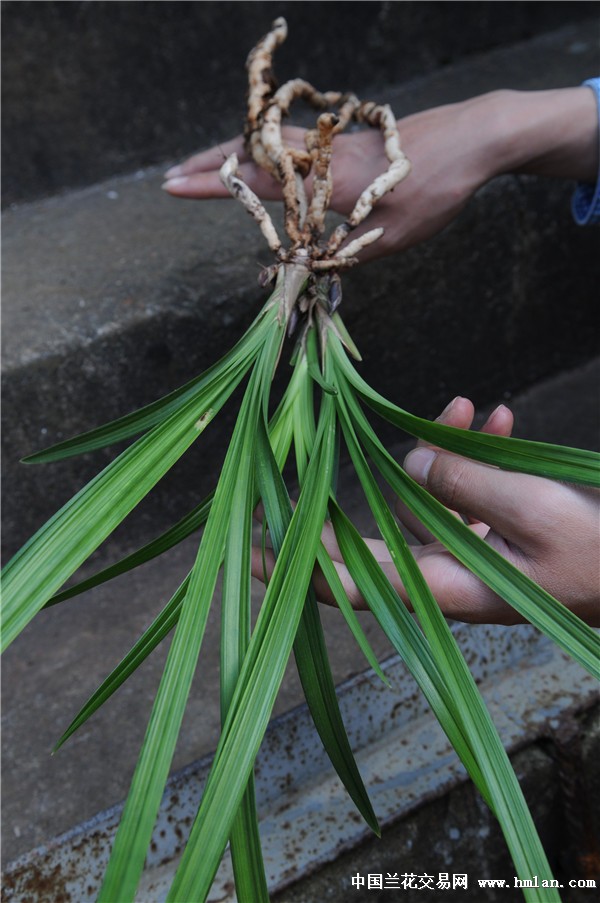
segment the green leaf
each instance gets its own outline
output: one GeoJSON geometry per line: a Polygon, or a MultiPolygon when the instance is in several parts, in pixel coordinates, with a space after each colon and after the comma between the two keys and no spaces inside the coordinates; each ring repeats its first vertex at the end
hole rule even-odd
{"type": "MultiPolygon", "coordinates": [[[[342,782],[367,823],[375,833],[380,834],[377,820],[354,759],[338,704],[316,600],[313,588],[309,586],[294,645],[294,652],[300,678],[312,718],[327,753],[342,782]]],[[[263,432],[259,437],[262,478],[261,493],[274,552],[276,556],[280,553],[292,516],[292,506],[284,483],[272,453],[267,436],[263,432]]]]}
{"type": "Polygon", "coordinates": [[[254,777],[251,773],[239,808],[232,825],[230,835],[230,849],[235,880],[236,900],[240,903],[269,903],[269,896],[259,832],[254,777]]]}
{"type": "MultiPolygon", "coordinates": [[[[69,599],[106,582],[143,564],[162,554],[184,540],[203,525],[206,521],[214,495],[214,491],[173,526],[156,538],[129,555],[82,581],[54,595],[43,607],[49,607],[69,599]]],[[[269,427],[271,440],[276,458],[282,465],[287,456],[293,432],[291,411],[297,391],[297,379],[294,373],[280,405],[269,427]]]]}
{"type": "MultiPolygon", "coordinates": [[[[333,518],[336,535],[351,573],[376,616],[417,680],[468,772],[500,822],[518,873],[522,878],[537,874],[551,875],[551,871],[510,763],[468,669],[459,664],[463,661],[459,650],[452,651],[453,638],[448,628],[448,647],[442,654],[439,648],[426,649],[408,625],[400,625],[402,611],[409,618],[405,608],[362,539],[338,509],[334,507],[333,518]]],[[[525,895],[528,900],[543,903],[560,900],[558,894],[526,890],[525,895]]],[[[420,599],[428,605],[420,589],[412,588],[412,601],[420,599]]],[[[405,570],[401,576],[411,585],[405,570]]],[[[405,556],[404,563],[408,565],[409,557],[405,556]]]]}
{"type": "Polygon", "coordinates": [[[551,444],[460,429],[429,421],[415,416],[394,405],[376,392],[360,377],[343,351],[338,341],[332,338],[330,343],[338,366],[348,380],[358,391],[369,406],[386,419],[411,435],[457,454],[507,469],[572,482],[600,487],[600,455],[592,451],[571,448],[551,444]]]}
{"type": "Polygon", "coordinates": [[[309,589],[294,644],[294,652],[299,675],[312,718],[325,750],[348,793],[367,824],[377,836],[381,836],[378,821],[354,758],[340,711],[330,666],[317,603],[313,590],[309,589]]]}
{"type": "Polygon", "coordinates": [[[68,727],[55,746],[53,752],[57,751],[74,732],[98,710],[142,663],[169,633],[178,621],[182,603],[187,591],[190,577],[189,573],[169,602],[122,660],[87,701],[68,727]]]}
{"type": "Polygon", "coordinates": [[[337,389],[326,381],[322,373],[318,358],[316,334],[314,329],[310,329],[305,339],[305,347],[308,370],[312,379],[327,393],[333,395],[337,394],[337,389]]]}
{"type": "Polygon", "coordinates": [[[357,361],[361,361],[362,357],[346,328],[338,311],[333,314],[332,321],[334,326],[340,339],[349,352],[357,361]]]}
{"type": "MultiPolygon", "coordinates": [[[[236,490],[239,461],[256,426],[260,401],[259,380],[264,378],[264,369],[258,362],[254,369],[248,385],[225,460],[189,584],[154,705],[148,727],[99,898],[100,903],[133,900],[167,777],[200,649],[218,573],[223,559],[232,503],[236,490]]],[[[281,331],[279,327],[262,353],[272,362],[281,331]]],[[[240,803],[243,786],[234,808],[240,803]]],[[[249,776],[248,771],[245,775],[244,787],[249,776]]]]}
{"type": "Polygon", "coordinates": [[[117,577],[153,559],[181,542],[202,526],[206,522],[214,495],[214,491],[208,497],[174,525],[162,534],[139,549],[115,563],[105,568],[88,578],[56,594],[43,606],[47,608],[64,601],[117,577]]]}
{"type": "MultiPolygon", "coordinates": [[[[221,611],[221,719],[225,721],[251,635],[251,570],[252,548],[252,515],[255,503],[254,480],[254,465],[256,430],[250,430],[246,436],[246,441],[240,455],[236,491],[232,500],[225,553],[221,611]]],[[[239,808],[231,827],[230,846],[238,903],[270,903],[260,841],[253,774],[251,773],[239,808]]]]}
{"type": "Polygon", "coordinates": [[[365,658],[369,665],[383,682],[389,687],[390,683],[382,669],[367,639],[341,581],[340,577],[330,556],[322,542],[317,553],[317,561],[333,595],[336,603],[365,658]]]}
{"type": "MultiPolygon", "coordinates": [[[[512,767],[485,705],[453,635],[416,563],[392,513],[387,505],[359,447],[347,410],[357,411],[358,407],[350,394],[351,390],[347,383],[338,402],[345,437],[367,499],[400,577],[407,591],[431,649],[434,660],[444,674],[457,721],[468,744],[468,750],[461,741],[455,747],[468,770],[473,755],[483,778],[483,784],[503,831],[518,873],[522,878],[537,874],[550,874],[549,865],[512,767]]],[[[359,421],[364,435],[375,442],[375,435],[361,414],[359,421]]],[[[528,899],[541,899],[534,892],[528,899]]],[[[473,776],[479,784],[477,771],[473,776]]]]}
{"type": "MultiPolygon", "coordinates": [[[[173,526],[158,537],[126,557],[67,589],[56,594],[45,604],[46,608],[67,600],[135,568],[160,555],[188,537],[206,522],[214,494],[212,491],[209,496],[173,526]]],[[[282,468],[287,457],[293,434],[292,411],[298,391],[298,372],[295,371],[285,393],[280,405],[269,426],[271,441],[276,459],[282,468]]]]}
{"type": "Polygon", "coordinates": [[[195,399],[199,406],[210,406],[208,399],[219,379],[226,385],[236,386],[241,380],[260,350],[261,344],[274,318],[275,312],[271,299],[249,329],[229,353],[202,374],[160,399],[116,420],[30,455],[22,459],[23,463],[34,464],[61,460],[108,446],[140,434],[162,422],[189,402],[195,399]]]}
{"type": "Polygon", "coordinates": [[[332,506],[332,521],[339,546],[350,574],[384,632],[405,663],[427,699],[441,726],[449,738],[483,797],[492,808],[487,787],[468,742],[456,704],[448,686],[446,676],[438,665],[429,645],[411,617],[406,607],[359,533],[336,503],[332,506]]]}
{"type": "MultiPolygon", "coordinates": [[[[595,677],[600,677],[600,637],[570,610],[515,567],[408,476],[402,468],[389,454],[375,435],[357,402],[352,400],[351,407],[352,418],[369,453],[381,474],[406,505],[450,552],[527,620],[548,636],[595,677]]],[[[338,379],[345,381],[347,369],[343,363],[338,369],[338,379]]],[[[336,365],[341,361],[341,355],[336,353],[336,365]]]]}
{"type": "Polygon", "coordinates": [[[3,649],[12,641],[38,611],[102,542],[123,520],[199,436],[233,391],[234,385],[223,387],[219,384],[210,398],[210,406],[192,399],[162,423],[127,449],[81,490],[34,535],[6,566],[3,577],[3,649]]]}
{"type": "Polygon", "coordinates": [[[209,892],[235,814],[268,722],[278,688],[281,682],[300,618],[314,563],[330,487],[335,429],[331,404],[327,395],[322,404],[317,442],[301,493],[272,575],[235,691],[198,813],[178,871],[168,897],[169,901],[204,900],[209,892]]]}
{"type": "Polygon", "coordinates": [[[383,476],[407,506],[451,553],[502,598],[577,661],[596,678],[600,679],[600,637],[569,609],[515,567],[410,478],[382,447],[363,436],[369,452],[383,476]]]}
{"type": "Polygon", "coordinates": [[[315,441],[316,432],[314,403],[313,384],[309,376],[308,362],[305,355],[298,359],[296,366],[299,376],[299,383],[291,418],[292,422],[296,465],[299,481],[302,482],[315,441]]]}

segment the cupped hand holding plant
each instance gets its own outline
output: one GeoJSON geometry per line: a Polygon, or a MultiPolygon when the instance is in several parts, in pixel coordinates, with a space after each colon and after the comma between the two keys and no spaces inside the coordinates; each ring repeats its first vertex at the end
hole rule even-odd
{"type": "MultiPolygon", "coordinates": [[[[500,470],[428,447],[420,447],[409,453],[404,462],[405,471],[448,508],[455,509],[473,525],[484,539],[504,557],[591,625],[600,627],[600,559],[599,555],[600,496],[597,490],[529,475],[500,470]]],[[[516,612],[467,569],[454,560],[448,561],[448,552],[413,518],[399,499],[397,509],[400,518],[424,545],[415,551],[422,571],[445,614],[457,620],[479,623],[515,624],[524,621],[516,612]]],[[[502,435],[500,423],[507,420],[505,406],[500,406],[483,429],[502,435]]],[[[444,422],[458,426],[459,411],[454,408],[473,406],[465,399],[456,399],[444,422]]]]}
{"type": "MultiPolygon", "coordinates": [[[[445,453],[419,442],[416,449],[408,454],[403,465],[406,471],[447,507],[468,522],[473,530],[516,567],[537,582],[592,626],[600,626],[600,559],[592,552],[597,546],[600,509],[598,491],[524,474],[514,474],[445,453]]],[[[395,509],[399,520],[420,544],[410,548],[432,592],[445,615],[457,621],[509,625],[523,622],[524,618],[450,554],[398,498],[395,509]]],[[[369,608],[352,579],[344,562],[331,525],[327,523],[322,536],[323,542],[335,565],[347,595],[356,610],[369,608]]],[[[365,538],[366,544],[409,609],[410,601],[384,540],[365,538]]],[[[457,396],[437,418],[437,422],[460,429],[470,429],[474,416],[474,406],[469,399],[457,396]]],[[[508,437],[512,432],[513,414],[505,405],[499,405],[481,427],[481,432],[508,437]]],[[[333,605],[337,602],[321,570],[317,566],[313,582],[319,601],[333,605]]],[[[257,547],[254,551],[253,573],[259,580],[264,578],[264,557],[257,547]]],[[[274,563],[272,552],[266,552],[267,571],[271,570],[274,563]]]]}

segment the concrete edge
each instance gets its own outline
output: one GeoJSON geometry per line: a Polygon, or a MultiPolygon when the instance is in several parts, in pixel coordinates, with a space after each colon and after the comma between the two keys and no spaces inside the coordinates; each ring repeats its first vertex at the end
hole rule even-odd
{"type": "MultiPolygon", "coordinates": [[[[316,738],[306,706],[300,706],[270,724],[256,767],[257,794],[264,854],[270,892],[277,892],[364,841],[371,834],[328,764],[316,738]]],[[[466,780],[465,772],[436,721],[397,656],[390,657],[384,667],[393,689],[387,690],[370,670],[338,687],[340,703],[357,761],[382,826],[389,825],[466,780]]],[[[460,625],[454,630],[508,751],[515,751],[549,734],[564,714],[587,709],[599,698],[596,682],[545,638],[526,626],[509,631],[460,625]]],[[[117,806],[9,864],[3,876],[5,901],[44,897],[84,903],[95,900],[123,806],[117,806]]],[[[163,801],[137,899],[157,903],[164,900],[191,825],[211,763],[210,755],[171,777],[163,801]]],[[[235,903],[231,861],[225,854],[209,899],[235,903]]]]}

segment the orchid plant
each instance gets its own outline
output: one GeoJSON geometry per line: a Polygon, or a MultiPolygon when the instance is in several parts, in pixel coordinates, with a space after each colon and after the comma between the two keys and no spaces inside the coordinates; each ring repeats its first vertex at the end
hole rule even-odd
{"type": "MultiPolygon", "coordinates": [[[[238,899],[243,903],[268,901],[253,786],[253,766],[292,649],[310,712],[330,760],[366,823],[379,834],[377,818],[355,762],[339,710],[311,578],[317,564],[369,665],[385,680],[321,537],[325,524],[330,521],[346,567],[372,613],[416,680],[471,778],[499,822],[519,877],[552,873],[511,764],[470,671],[380,489],[376,471],[428,529],[462,563],[587,670],[599,675],[599,638],[584,622],[501,556],[407,475],[383,445],[365,411],[369,409],[410,435],[450,451],[495,466],[588,485],[599,485],[598,457],[591,452],[452,428],[416,417],[381,396],[362,379],[354,362],[361,357],[340,316],[341,273],[355,263],[358,251],[381,237],[382,228],[351,236],[381,197],[410,173],[391,108],[336,92],[321,93],[299,78],[277,87],[272,77],[272,54],[286,37],[286,21],[278,18],[248,57],[249,97],[245,136],[252,158],[282,184],[287,242],[283,242],[261,202],[240,177],[235,154],[223,162],[221,180],[257,222],[275,258],[260,279],[272,292],[252,324],[228,354],[197,378],[143,409],[24,459],[29,463],[55,461],[139,437],[39,530],[4,569],[2,646],[12,642],[35,614],[148,561],[202,528],[194,566],[157,617],[87,702],[59,740],[58,748],[105,702],[169,633],[174,634],[99,899],[105,903],[134,899],[172,759],[218,578],[222,571],[221,694],[222,732],[202,799],[167,900],[205,901],[226,845],[230,843],[238,899]],[[66,590],[65,583],[210,425],[241,383],[246,388],[215,490],[165,533],[126,558],[66,590]],[[332,191],[331,160],[333,138],[351,122],[380,129],[389,166],[359,197],[350,216],[325,238],[325,217],[332,191]],[[337,462],[344,446],[415,613],[411,614],[336,499],[337,462]],[[261,502],[264,558],[267,540],[275,557],[256,624],[252,630],[250,612],[253,512],[261,502]],[[280,123],[298,97],[320,112],[301,152],[286,145],[280,123]],[[271,400],[272,379],[292,337],[292,369],[283,397],[274,409],[271,400]],[[300,491],[294,505],[282,473],[291,460],[300,491]],[[308,173],[313,175],[310,201],[304,188],[308,173]]],[[[544,889],[543,903],[559,900],[558,890],[544,889]]],[[[542,901],[538,888],[525,888],[527,900],[542,901]]]]}

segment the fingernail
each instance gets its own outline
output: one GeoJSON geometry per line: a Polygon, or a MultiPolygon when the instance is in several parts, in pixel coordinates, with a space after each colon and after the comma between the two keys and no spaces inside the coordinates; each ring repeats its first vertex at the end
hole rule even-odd
{"type": "Polygon", "coordinates": [[[427,447],[421,447],[415,449],[408,454],[404,462],[404,469],[416,482],[422,485],[426,484],[430,469],[437,455],[435,451],[427,447]]]}
{"type": "Polygon", "coordinates": [[[167,180],[178,177],[183,175],[183,169],[181,165],[176,165],[167,170],[164,176],[167,180]]]}
{"type": "Polygon", "coordinates": [[[188,177],[182,176],[168,179],[162,184],[161,189],[168,191],[172,189],[177,188],[182,186],[188,182],[188,177]]]}
{"type": "Polygon", "coordinates": [[[441,420],[448,414],[449,414],[452,409],[458,400],[459,400],[460,396],[457,396],[449,403],[447,405],[436,419],[436,422],[441,420]]]}
{"type": "Polygon", "coordinates": [[[506,411],[507,409],[504,404],[500,404],[492,411],[487,420],[485,426],[490,425],[497,416],[501,411],[506,411]]]}

